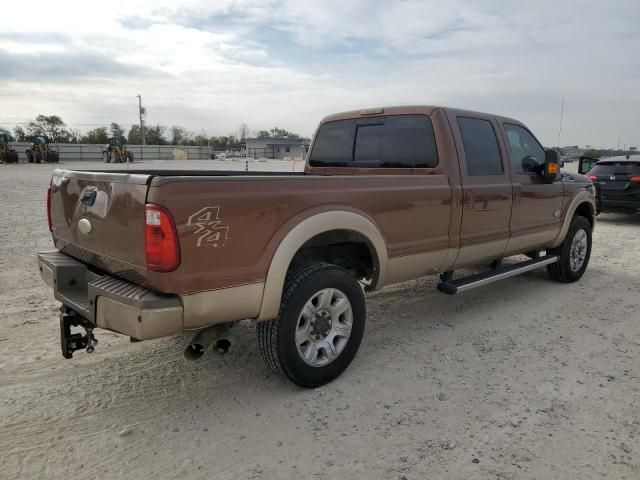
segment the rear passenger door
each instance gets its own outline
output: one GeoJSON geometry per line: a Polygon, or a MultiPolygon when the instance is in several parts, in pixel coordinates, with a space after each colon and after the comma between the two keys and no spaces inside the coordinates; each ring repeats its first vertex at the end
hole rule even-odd
{"type": "Polygon", "coordinates": [[[501,258],[506,249],[510,233],[509,225],[513,198],[509,169],[501,144],[498,140],[499,130],[494,117],[474,113],[449,111],[448,114],[459,156],[463,194],[462,217],[460,231],[461,248],[453,268],[501,258]]]}

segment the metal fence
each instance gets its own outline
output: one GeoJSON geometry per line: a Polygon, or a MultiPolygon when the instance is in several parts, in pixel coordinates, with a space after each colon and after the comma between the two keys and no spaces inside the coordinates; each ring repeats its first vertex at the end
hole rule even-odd
{"type": "MultiPolygon", "coordinates": [[[[212,151],[212,147],[206,146],[186,146],[164,145],[128,145],[129,150],[134,154],[134,160],[188,160],[209,159],[212,151]]],[[[54,150],[58,150],[61,161],[103,161],[102,151],[105,145],[87,144],[51,144],[54,150]]],[[[26,152],[27,147],[31,144],[28,142],[12,142],[11,146],[18,152],[20,161],[27,162],[26,152]]]]}

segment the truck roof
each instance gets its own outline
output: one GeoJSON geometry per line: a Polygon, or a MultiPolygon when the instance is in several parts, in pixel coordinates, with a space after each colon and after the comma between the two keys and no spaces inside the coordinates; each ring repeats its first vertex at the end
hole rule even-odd
{"type": "Polygon", "coordinates": [[[404,106],[386,106],[346,111],[326,116],[321,121],[321,123],[338,120],[372,116],[385,115],[393,115],[416,114],[431,115],[438,110],[453,110],[459,114],[468,114],[472,116],[483,115],[490,115],[505,121],[521,124],[521,122],[515,119],[498,115],[488,113],[442,106],[428,105],[406,105],[404,106]]]}

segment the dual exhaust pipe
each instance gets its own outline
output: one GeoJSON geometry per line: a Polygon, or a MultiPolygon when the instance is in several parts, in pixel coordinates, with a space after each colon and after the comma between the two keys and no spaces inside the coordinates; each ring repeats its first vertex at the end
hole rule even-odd
{"type": "Polygon", "coordinates": [[[184,353],[185,359],[193,361],[200,359],[204,354],[213,344],[213,352],[219,355],[224,355],[230,350],[231,343],[228,337],[230,329],[234,323],[226,323],[209,327],[199,330],[186,347],[184,353]]]}

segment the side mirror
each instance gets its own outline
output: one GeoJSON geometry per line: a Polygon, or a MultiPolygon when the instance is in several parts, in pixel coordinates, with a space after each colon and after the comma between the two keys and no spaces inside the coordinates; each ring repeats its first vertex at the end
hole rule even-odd
{"type": "Polygon", "coordinates": [[[560,172],[560,157],[559,153],[555,150],[550,149],[545,151],[545,162],[543,171],[542,175],[546,183],[552,183],[558,179],[560,172]]]}
{"type": "Polygon", "coordinates": [[[594,165],[598,162],[598,159],[589,157],[581,157],[580,156],[579,161],[578,173],[583,174],[585,174],[592,169],[594,165]]]}

